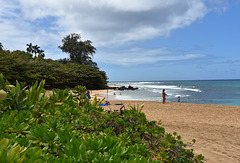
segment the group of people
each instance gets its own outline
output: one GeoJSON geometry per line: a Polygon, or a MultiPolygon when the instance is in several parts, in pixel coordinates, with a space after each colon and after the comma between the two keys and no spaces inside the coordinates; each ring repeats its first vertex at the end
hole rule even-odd
{"type": "MultiPolygon", "coordinates": [[[[166,95],[165,90],[166,89],[163,89],[162,94],[163,101],[162,101],[164,105],[166,101],[166,99],[167,93],[166,95]]],[[[180,102],[180,96],[178,96],[178,102],[180,102]]]]}

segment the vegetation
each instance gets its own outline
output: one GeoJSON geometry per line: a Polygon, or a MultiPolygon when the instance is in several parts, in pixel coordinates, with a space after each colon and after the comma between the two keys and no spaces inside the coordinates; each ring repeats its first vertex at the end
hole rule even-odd
{"type": "Polygon", "coordinates": [[[36,54],[38,54],[38,57],[40,57],[44,58],[45,56],[44,52],[43,54],[44,50],[40,49],[40,47],[36,45],[33,46],[31,42],[30,44],[25,44],[28,46],[26,50],[28,50],[26,51],[32,54],[34,53],[35,54],[35,58],[36,58],[36,54]]]}
{"type": "Polygon", "coordinates": [[[0,43],[0,51],[4,50],[3,49],[3,46],[1,42],[0,43]]]}
{"type": "Polygon", "coordinates": [[[45,59],[37,52],[32,51],[30,47],[33,47],[30,43],[28,49],[31,53],[17,50],[12,52],[3,49],[2,44],[0,47],[0,71],[10,83],[16,84],[16,80],[24,82],[28,85],[33,83],[37,80],[45,80],[46,82],[45,87],[50,89],[53,88],[68,88],[68,87],[72,88],[78,85],[85,85],[89,89],[98,89],[105,88],[107,81],[107,77],[105,71],[100,71],[98,67],[94,67],[89,65],[84,65],[76,63],[69,62],[65,64],[60,63],[60,62],[49,59],[45,59]],[[32,57],[32,53],[36,54],[38,53],[38,57],[32,57]]]}
{"type": "Polygon", "coordinates": [[[129,106],[129,110],[125,110],[121,115],[118,111],[110,112],[105,112],[103,108],[99,107],[100,102],[96,98],[92,101],[89,101],[86,94],[87,90],[85,86],[78,86],[74,88],[75,95],[71,94],[69,89],[61,90],[57,89],[53,89],[53,94],[45,97],[45,90],[43,89],[45,81],[37,82],[32,86],[26,87],[25,83],[17,82],[15,86],[12,85],[0,75],[0,162],[111,162],[115,163],[120,162],[181,162],[202,162],[203,155],[194,156],[193,151],[185,148],[188,145],[181,141],[181,137],[174,133],[173,135],[165,133],[164,128],[157,125],[155,121],[148,121],[144,113],[141,112],[143,106],[129,106]]]}
{"type": "Polygon", "coordinates": [[[97,65],[96,63],[92,61],[93,54],[95,54],[96,48],[90,44],[93,43],[89,40],[83,41],[81,40],[81,36],[78,34],[72,33],[74,34],[68,35],[62,39],[62,41],[63,45],[58,47],[62,50],[62,51],[70,54],[70,59],[63,59],[59,61],[63,63],[70,62],[74,62],[83,65],[88,65],[92,67],[97,67],[97,65]]]}

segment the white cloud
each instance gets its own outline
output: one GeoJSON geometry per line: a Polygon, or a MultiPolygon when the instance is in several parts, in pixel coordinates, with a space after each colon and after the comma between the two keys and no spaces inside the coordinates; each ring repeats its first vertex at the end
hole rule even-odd
{"type": "Polygon", "coordinates": [[[124,50],[120,50],[117,52],[99,52],[94,59],[98,62],[109,64],[112,64],[124,66],[138,65],[147,64],[153,64],[158,63],[164,61],[180,61],[196,59],[200,59],[205,57],[205,55],[201,54],[174,54],[174,52],[166,48],[151,49],[137,48],[131,48],[133,49],[124,50]]]}
{"type": "MultiPolygon", "coordinates": [[[[73,33],[80,33],[83,40],[88,39],[92,41],[94,46],[98,48],[115,47],[121,47],[130,43],[135,42],[149,40],[158,37],[164,37],[169,35],[175,29],[186,27],[207,14],[207,8],[205,4],[205,0],[156,0],[152,1],[146,0],[71,0],[16,0],[10,1],[0,0],[0,30],[5,32],[0,32],[0,42],[6,47],[12,50],[19,49],[26,50],[26,43],[32,42],[38,45],[45,50],[47,56],[58,60],[59,55],[57,47],[61,44],[61,39],[68,34],[73,33]],[[54,57],[54,52],[58,53],[54,57]]],[[[168,56],[161,53],[164,48],[159,48],[161,56],[157,56],[148,49],[144,55],[139,51],[136,53],[129,51],[117,58],[126,64],[137,63],[142,63],[146,61],[150,63],[152,58],[156,57],[156,60],[176,60],[178,56],[168,56]],[[134,57],[130,60],[128,56],[129,52],[134,57]]],[[[192,58],[188,55],[183,55],[178,58],[192,58]]],[[[102,54],[104,58],[111,54],[106,53],[102,54]]]]}
{"type": "MultiPolygon", "coordinates": [[[[227,11],[229,7],[230,2],[228,0],[206,0],[208,7],[209,12],[214,11],[221,15],[223,13],[227,11]]],[[[234,1],[233,1],[230,3],[235,4],[237,5],[240,1],[238,0],[234,1]]]]}
{"type": "Polygon", "coordinates": [[[26,20],[36,21],[39,19],[43,19],[52,16],[57,18],[56,22],[61,30],[62,28],[66,34],[74,32],[81,33],[86,38],[90,39],[98,45],[101,46],[112,44],[123,44],[129,41],[136,41],[155,38],[155,37],[168,35],[172,30],[190,25],[193,22],[202,17],[208,12],[202,0],[167,0],[169,1],[161,0],[152,1],[146,0],[99,0],[98,1],[92,0],[67,0],[69,1],[61,0],[19,0],[22,11],[26,20]]]}

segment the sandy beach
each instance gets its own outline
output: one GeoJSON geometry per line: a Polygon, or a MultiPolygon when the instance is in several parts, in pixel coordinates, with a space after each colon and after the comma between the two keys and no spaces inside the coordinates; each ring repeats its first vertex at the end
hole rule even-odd
{"type": "MultiPolygon", "coordinates": [[[[196,154],[203,154],[205,157],[204,162],[209,163],[235,163],[240,162],[240,106],[228,106],[216,105],[202,104],[180,103],[167,102],[165,105],[160,102],[154,101],[116,101],[110,100],[111,105],[103,107],[106,109],[118,110],[120,107],[113,104],[118,103],[123,103],[127,110],[129,105],[139,105],[144,104],[144,107],[142,111],[146,114],[147,119],[153,121],[162,121],[162,127],[164,127],[167,133],[171,133],[175,132],[182,137],[182,139],[185,143],[190,142],[194,139],[196,139],[196,143],[191,147],[196,154]]],[[[103,94],[107,90],[98,92],[94,91],[94,93],[99,95],[103,94]]]]}

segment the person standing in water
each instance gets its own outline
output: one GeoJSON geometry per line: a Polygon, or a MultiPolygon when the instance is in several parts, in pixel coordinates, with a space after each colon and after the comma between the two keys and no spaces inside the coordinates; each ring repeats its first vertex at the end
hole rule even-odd
{"type": "Polygon", "coordinates": [[[165,90],[164,88],[162,92],[163,102],[162,100],[163,104],[165,104],[167,93],[166,95],[165,90]]]}

